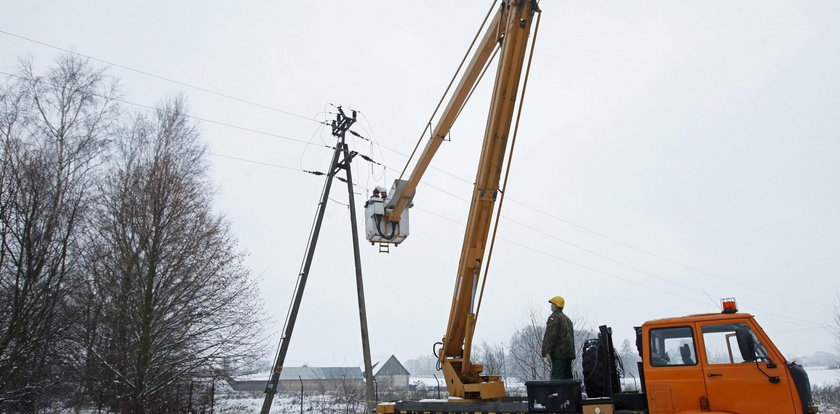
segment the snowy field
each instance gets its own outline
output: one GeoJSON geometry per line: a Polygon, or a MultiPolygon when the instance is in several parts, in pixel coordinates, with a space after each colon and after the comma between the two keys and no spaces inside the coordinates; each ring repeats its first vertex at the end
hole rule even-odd
{"type": "Polygon", "coordinates": [[[807,372],[812,386],[823,386],[832,385],[840,383],[840,369],[829,369],[826,367],[805,367],[806,372],[807,372]]]}
{"type": "MultiPolygon", "coordinates": [[[[220,384],[214,408],[215,413],[229,414],[236,413],[258,413],[261,408],[264,396],[261,392],[247,393],[238,393],[226,386],[220,384]]],[[[304,396],[303,405],[303,411],[308,414],[354,413],[363,411],[361,402],[354,399],[336,400],[335,396],[317,395],[308,393],[304,396]]],[[[442,376],[438,375],[437,381],[433,376],[412,376],[409,381],[418,390],[425,390],[425,398],[437,398],[438,383],[440,385],[440,398],[446,398],[446,391],[442,376]]],[[[806,367],[812,386],[823,387],[840,383],[840,369],[831,369],[818,367],[806,367]]],[[[301,401],[298,395],[293,396],[280,394],[275,399],[272,410],[273,413],[301,413],[301,401]]],[[[513,379],[508,379],[506,387],[510,395],[523,396],[527,395],[524,382],[513,379]]],[[[638,390],[639,381],[629,377],[622,381],[624,390],[638,390]]],[[[840,414],[836,409],[828,409],[822,412],[828,414],[840,414]]],[[[89,414],[96,412],[83,410],[82,413],[89,414]]],[[[69,414],[71,411],[63,411],[69,414]]]]}
{"type": "MultiPolygon", "coordinates": [[[[216,412],[223,413],[256,413],[260,410],[263,399],[262,395],[220,398],[218,404],[216,412]]],[[[840,383],[840,369],[829,369],[825,367],[806,367],[812,386],[825,386],[840,383]]],[[[413,376],[409,379],[411,384],[415,384],[419,387],[423,387],[435,394],[439,383],[442,395],[445,399],[445,387],[442,376],[438,375],[437,381],[433,376],[413,376]]],[[[295,413],[300,412],[300,400],[296,398],[283,398],[277,397],[272,412],[285,413],[295,413]]],[[[318,397],[311,396],[306,398],[304,410],[310,414],[325,414],[332,411],[320,411],[328,408],[321,401],[317,401],[318,397]]],[[[506,384],[509,393],[513,395],[526,395],[524,382],[516,380],[509,380],[506,384]]],[[[639,381],[629,377],[622,381],[624,390],[633,390],[638,388],[639,381]]]]}

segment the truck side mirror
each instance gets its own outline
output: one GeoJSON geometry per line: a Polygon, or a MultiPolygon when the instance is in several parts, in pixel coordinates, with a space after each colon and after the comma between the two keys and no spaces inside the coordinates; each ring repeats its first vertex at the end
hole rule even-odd
{"type": "Polygon", "coordinates": [[[751,362],[756,361],[757,358],[755,344],[754,340],[748,327],[744,326],[740,326],[736,328],[736,338],[742,359],[751,362]]]}

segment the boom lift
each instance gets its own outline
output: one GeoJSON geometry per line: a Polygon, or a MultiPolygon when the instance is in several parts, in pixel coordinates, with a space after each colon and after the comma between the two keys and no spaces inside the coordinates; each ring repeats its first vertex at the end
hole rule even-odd
{"type": "Polygon", "coordinates": [[[384,200],[372,198],[366,206],[367,239],[373,243],[398,244],[408,235],[408,211],[419,183],[439,147],[444,140],[487,66],[498,49],[498,67],[486,127],[460,259],[447,329],[438,354],[450,396],[469,399],[494,399],[504,396],[504,385],[498,376],[481,375],[484,366],[470,362],[470,352],[478,311],[476,305],[481,267],[485,261],[485,250],[499,192],[499,187],[520,85],[529,37],[534,19],[540,15],[537,0],[503,0],[487,26],[479,44],[431,135],[408,180],[397,179],[384,200]]]}
{"type": "MultiPolygon", "coordinates": [[[[610,327],[602,326],[599,338],[586,344],[583,357],[585,385],[588,399],[583,400],[579,393],[561,401],[552,409],[530,397],[526,400],[504,397],[504,385],[498,376],[481,375],[484,366],[470,362],[470,351],[480,304],[479,278],[492,250],[485,251],[493,218],[498,220],[497,195],[503,201],[505,186],[499,187],[508,145],[512,148],[516,135],[508,142],[514,119],[517,93],[527,85],[527,70],[522,78],[528,41],[533,23],[535,39],[539,23],[540,11],[536,0],[502,0],[492,19],[409,177],[396,179],[386,196],[375,194],[365,205],[367,240],[381,246],[398,245],[408,236],[408,214],[419,182],[497,49],[499,55],[498,68],[460,258],[447,328],[438,355],[450,397],[457,397],[459,402],[407,401],[379,404],[377,413],[422,414],[432,412],[451,414],[469,412],[478,414],[501,413],[520,414],[536,412],[643,414],[673,413],[684,414],[812,414],[819,411],[812,401],[808,376],[800,366],[787,361],[751,315],[737,312],[734,300],[724,300],[721,314],[694,315],[648,321],[636,329],[642,392],[621,392],[610,327]]],[[[556,398],[557,393],[549,393],[545,398],[556,398]]]]}

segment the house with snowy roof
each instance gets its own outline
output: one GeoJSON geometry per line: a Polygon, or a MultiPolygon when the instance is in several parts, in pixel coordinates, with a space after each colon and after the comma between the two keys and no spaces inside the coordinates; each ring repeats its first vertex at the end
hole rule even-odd
{"type": "Polygon", "coordinates": [[[410,374],[402,364],[397,359],[393,354],[380,368],[374,375],[377,386],[380,390],[389,388],[394,389],[407,388],[409,384],[409,378],[410,374]]]}

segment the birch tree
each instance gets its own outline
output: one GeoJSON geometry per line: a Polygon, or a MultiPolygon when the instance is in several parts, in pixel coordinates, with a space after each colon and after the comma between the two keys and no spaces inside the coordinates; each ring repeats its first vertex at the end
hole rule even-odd
{"type": "Polygon", "coordinates": [[[108,82],[101,70],[94,69],[86,61],[66,55],[43,75],[37,75],[30,62],[22,62],[18,74],[8,78],[0,94],[0,412],[32,412],[45,400],[48,391],[54,391],[66,375],[68,334],[76,309],[70,295],[80,278],[77,265],[89,216],[93,182],[91,173],[103,151],[117,115],[115,82],[108,82]]]}

